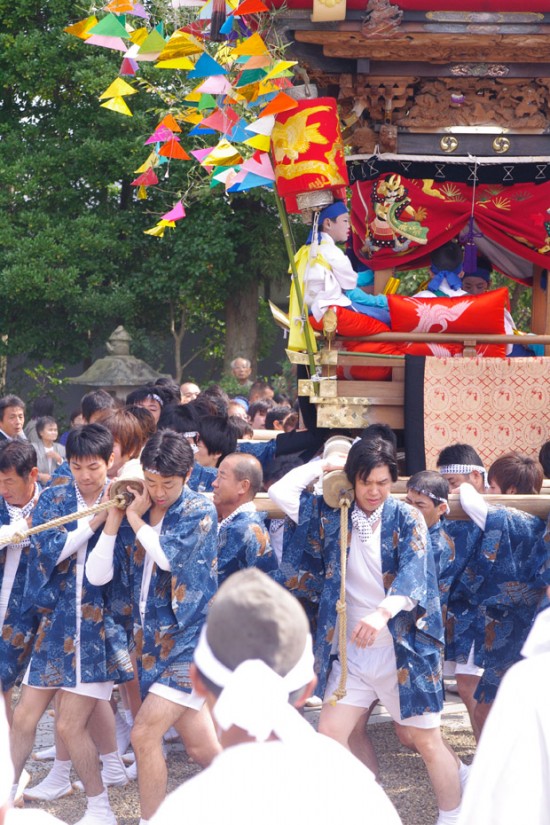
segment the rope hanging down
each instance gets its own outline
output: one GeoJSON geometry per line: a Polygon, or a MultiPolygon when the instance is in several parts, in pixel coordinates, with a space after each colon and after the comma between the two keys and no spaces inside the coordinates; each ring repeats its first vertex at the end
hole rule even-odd
{"type": "Polygon", "coordinates": [[[346,597],[346,579],[348,536],[348,519],[349,509],[352,503],[349,495],[344,495],[340,498],[338,506],[340,510],[340,563],[341,571],[340,594],[336,607],[339,625],[338,642],[339,658],[341,669],[339,683],[329,700],[330,704],[335,705],[337,701],[345,697],[348,668],[347,663],[347,620],[346,597]]]}

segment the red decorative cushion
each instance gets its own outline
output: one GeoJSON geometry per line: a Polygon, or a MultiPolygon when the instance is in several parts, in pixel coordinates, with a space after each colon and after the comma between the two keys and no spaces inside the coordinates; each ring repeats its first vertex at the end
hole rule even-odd
{"type": "MultiPolygon", "coordinates": [[[[339,379],[354,380],[386,381],[391,379],[391,367],[381,366],[363,366],[347,365],[338,367],[337,376],[339,379]]],[[[404,345],[399,343],[371,342],[345,342],[344,347],[345,351],[381,354],[386,355],[404,355],[404,345]]]]}
{"type": "Polygon", "coordinates": [[[398,332],[445,332],[452,333],[505,334],[504,311],[508,304],[508,290],[504,287],[479,295],[465,295],[452,298],[443,297],[423,298],[389,295],[388,298],[392,330],[398,332]]]}
{"type": "MultiPolygon", "coordinates": [[[[342,336],[353,337],[371,335],[391,331],[389,327],[382,322],[367,315],[339,306],[334,306],[338,321],[337,334],[342,336]]],[[[322,331],[323,327],[322,320],[318,322],[310,315],[310,321],[314,330],[322,331]]]]}

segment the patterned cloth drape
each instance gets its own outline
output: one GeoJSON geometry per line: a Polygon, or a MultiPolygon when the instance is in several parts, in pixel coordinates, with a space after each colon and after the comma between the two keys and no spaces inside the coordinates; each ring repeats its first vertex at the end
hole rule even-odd
{"type": "MultiPolygon", "coordinates": [[[[404,269],[423,265],[430,252],[459,234],[465,227],[471,214],[473,187],[464,182],[406,177],[399,173],[385,172],[371,180],[357,180],[352,187],[352,219],[354,252],[374,270],[396,267],[404,269]]],[[[545,268],[550,267],[550,182],[522,182],[509,185],[498,183],[478,183],[474,195],[474,215],[477,226],[483,235],[510,251],[545,268]]]]}

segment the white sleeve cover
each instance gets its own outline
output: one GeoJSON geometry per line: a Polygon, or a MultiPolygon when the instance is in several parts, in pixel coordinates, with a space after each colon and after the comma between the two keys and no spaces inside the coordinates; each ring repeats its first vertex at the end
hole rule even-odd
{"type": "Polygon", "coordinates": [[[86,576],[89,582],[94,585],[100,586],[105,584],[112,580],[114,573],[113,559],[116,535],[106,535],[103,531],[95,547],[90,554],[86,563],[86,576]]]}
{"type": "Polygon", "coordinates": [[[138,531],[135,538],[140,542],[144,549],[157,565],[160,568],[165,571],[171,571],[171,565],[162,548],[160,543],[160,539],[156,531],[150,525],[144,524],[138,531]]]}
{"type": "Polygon", "coordinates": [[[298,522],[300,505],[300,496],[307,486],[318,479],[323,474],[323,461],[315,460],[292,470],[281,479],[270,486],[268,494],[272,501],[280,507],[286,515],[296,523],[298,522]]]}
{"type": "Polygon", "coordinates": [[[89,541],[89,539],[93,536],[94,532],[90,526],[91,517],[79,520],[76,529],[67,533],[67,538],[58,558],[57,563],[58,564],[65,560],[78,551],[81,546],[89,541]]]}
{"type": "Polygon", "coordinates": [[[481,530],[485,530],[486,522],[488,511],[488,506],[482,495],[476,491],[472,485],[468,483],[462,483],[459,489],[460,502],[463,509],[471,519],[481,530]]]}

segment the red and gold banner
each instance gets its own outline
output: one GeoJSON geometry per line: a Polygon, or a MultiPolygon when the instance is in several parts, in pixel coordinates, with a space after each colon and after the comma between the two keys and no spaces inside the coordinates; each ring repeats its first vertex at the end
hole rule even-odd
{"type": "Polygon", "coordinates": [[[313,191],[332,190],[336,197],[345,198],[345,187],[349,184],[336,101],[333,97],[298,101],[296,107],[278,114],[272,134],[272,147],[277,191],[285,200],[287,211],[297,213],[296,196],[313,191]]]}

